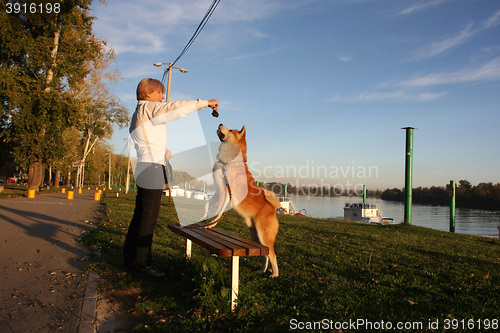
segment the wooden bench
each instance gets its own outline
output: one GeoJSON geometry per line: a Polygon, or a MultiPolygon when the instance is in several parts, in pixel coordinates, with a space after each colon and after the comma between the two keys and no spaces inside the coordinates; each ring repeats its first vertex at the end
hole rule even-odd
{"type": "Polygon", "coordinates": [[[223,257],[231,257],[231,284],[232,288],[231,297],[231,312],[236,308],[236,300],[238,296],[239,284],[239,256],[259,256],[268,255],[269,251],[268,247],[244,238],[216,228],[204,229],[182,227],[180,224],[169,224],[167,228],[180,235],[186,237],[187,241],[186,246],[186,257],[191,259],[191,247],[193,242],[209,250],[211,254],[223,257]]]}

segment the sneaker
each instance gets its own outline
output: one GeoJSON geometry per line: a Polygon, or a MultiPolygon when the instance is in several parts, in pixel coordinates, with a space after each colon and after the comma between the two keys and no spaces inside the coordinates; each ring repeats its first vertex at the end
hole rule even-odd
{"type": "Polygon", "coordinates": [[[163,272],[157,269],[152,266],[149,266],[141,270],[141,274],[145,276],[147,276],[155,278],[162,278],[166,277],[166,273],[163,272]]]}

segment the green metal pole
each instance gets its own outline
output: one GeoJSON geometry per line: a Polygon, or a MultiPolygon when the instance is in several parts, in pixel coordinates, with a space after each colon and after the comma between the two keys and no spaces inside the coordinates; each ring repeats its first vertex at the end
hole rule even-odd
{"type": "Polygon", "coordinates": [[[364,207],[364,206],[366,202],[366,185],[363,185],[363,209],[364,207]]]}
{"type": "Polygon", "coordinates": [[[456,185],[454,180],[451,180],[450,183],[449,187],[450,205],[450,232],[455,232],[455,195],[455,191],[456,185]]]}
{"type": "Polygon", "coordinates": [[[284,193],[284,197],[287,198],[287,190],[288,184],[285,184],[284,193]]]}
{"type": "Polygon", "coordinates": [[[410,127],[405,127],[406,133],[406,152],[405,175],[405,203],[404,218],[404,222],[410,224],[412,223],[412,195],[413,161],[413,132],[414,128],[410,127]]]}

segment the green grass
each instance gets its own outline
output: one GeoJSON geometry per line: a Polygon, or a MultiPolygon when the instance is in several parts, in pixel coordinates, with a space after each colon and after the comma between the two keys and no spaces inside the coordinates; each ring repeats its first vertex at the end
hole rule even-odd
{"type": "Polygon", "coordinates": [[[0,194],[0,199],[14,198],[16,197],[27,196],[27,190],[26,186],[22,185],[15,184],[9,183],[4,183],[0,184],[3,188],[3,190],[0,194]]]}
{"type": "MultiPolygon", "coordinates": [[[[135,332],[178,332],[182,331],[245,332],[281,332],[290,330],[291,319],[306,323],[327,319],[336,322],[363,320],[374,322],[420,322],[424,328],[407,332],[428,331],[443,332],[446,319],[471,320],[500,319],[500,241],[495,239],[448,233],[410,225],[380,226],[279,215],[280,227],[276,247],[281,275],[276,279],[258,276],[252,272],[260,267],[260,258],[243,256],[240,260],[240,286],[239,303],[235,312],[230,312],[229,298],[230,286],[230,259],[211,257],[207,250],[194,245],[192,261],[185,261],[185,239],[167,229],[167,224],[173,222],[168,207],[168,198],[164,198],[160,219],[155,235],[153,251],[157,265],[169,274],[166,281],[134,278],[121,269],[121,249],[134,206],[135,192],[118,198],[106,195],[104,200],[101,225],[82,240],[100,254],[89,268],[97,270],[104,280],[101,286],[104,292],[131,295],[127,311],[142,314],[135,332]],[[428,329],[428,322],[439,320],[439,328],[435,330],[428,329]]],[[[249,233],[242,220],[234,211],[230,211],[217,227],[248,238],[249,233]]],[[[461,327],[467,324],[460,323],[456,332],[467,331],[461,327]]],[[[351,332],[355,330],[343,328],[342,332],[351,332]]]]}

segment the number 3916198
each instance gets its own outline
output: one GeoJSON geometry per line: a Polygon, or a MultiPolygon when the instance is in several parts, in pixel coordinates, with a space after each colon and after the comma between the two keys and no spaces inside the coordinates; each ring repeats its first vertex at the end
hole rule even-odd
{"type": "Polygon", "coordinates": [[[29,14],[27,13],[36,14],[41,14],[48,13],[46,14],[55,13],[59,13],[61,9],[61,4],[59,3],[29,3],[10,3],[10,2],[6,4],[6,13],[9,14],[13,13],[16,14],[29,14]]]}

